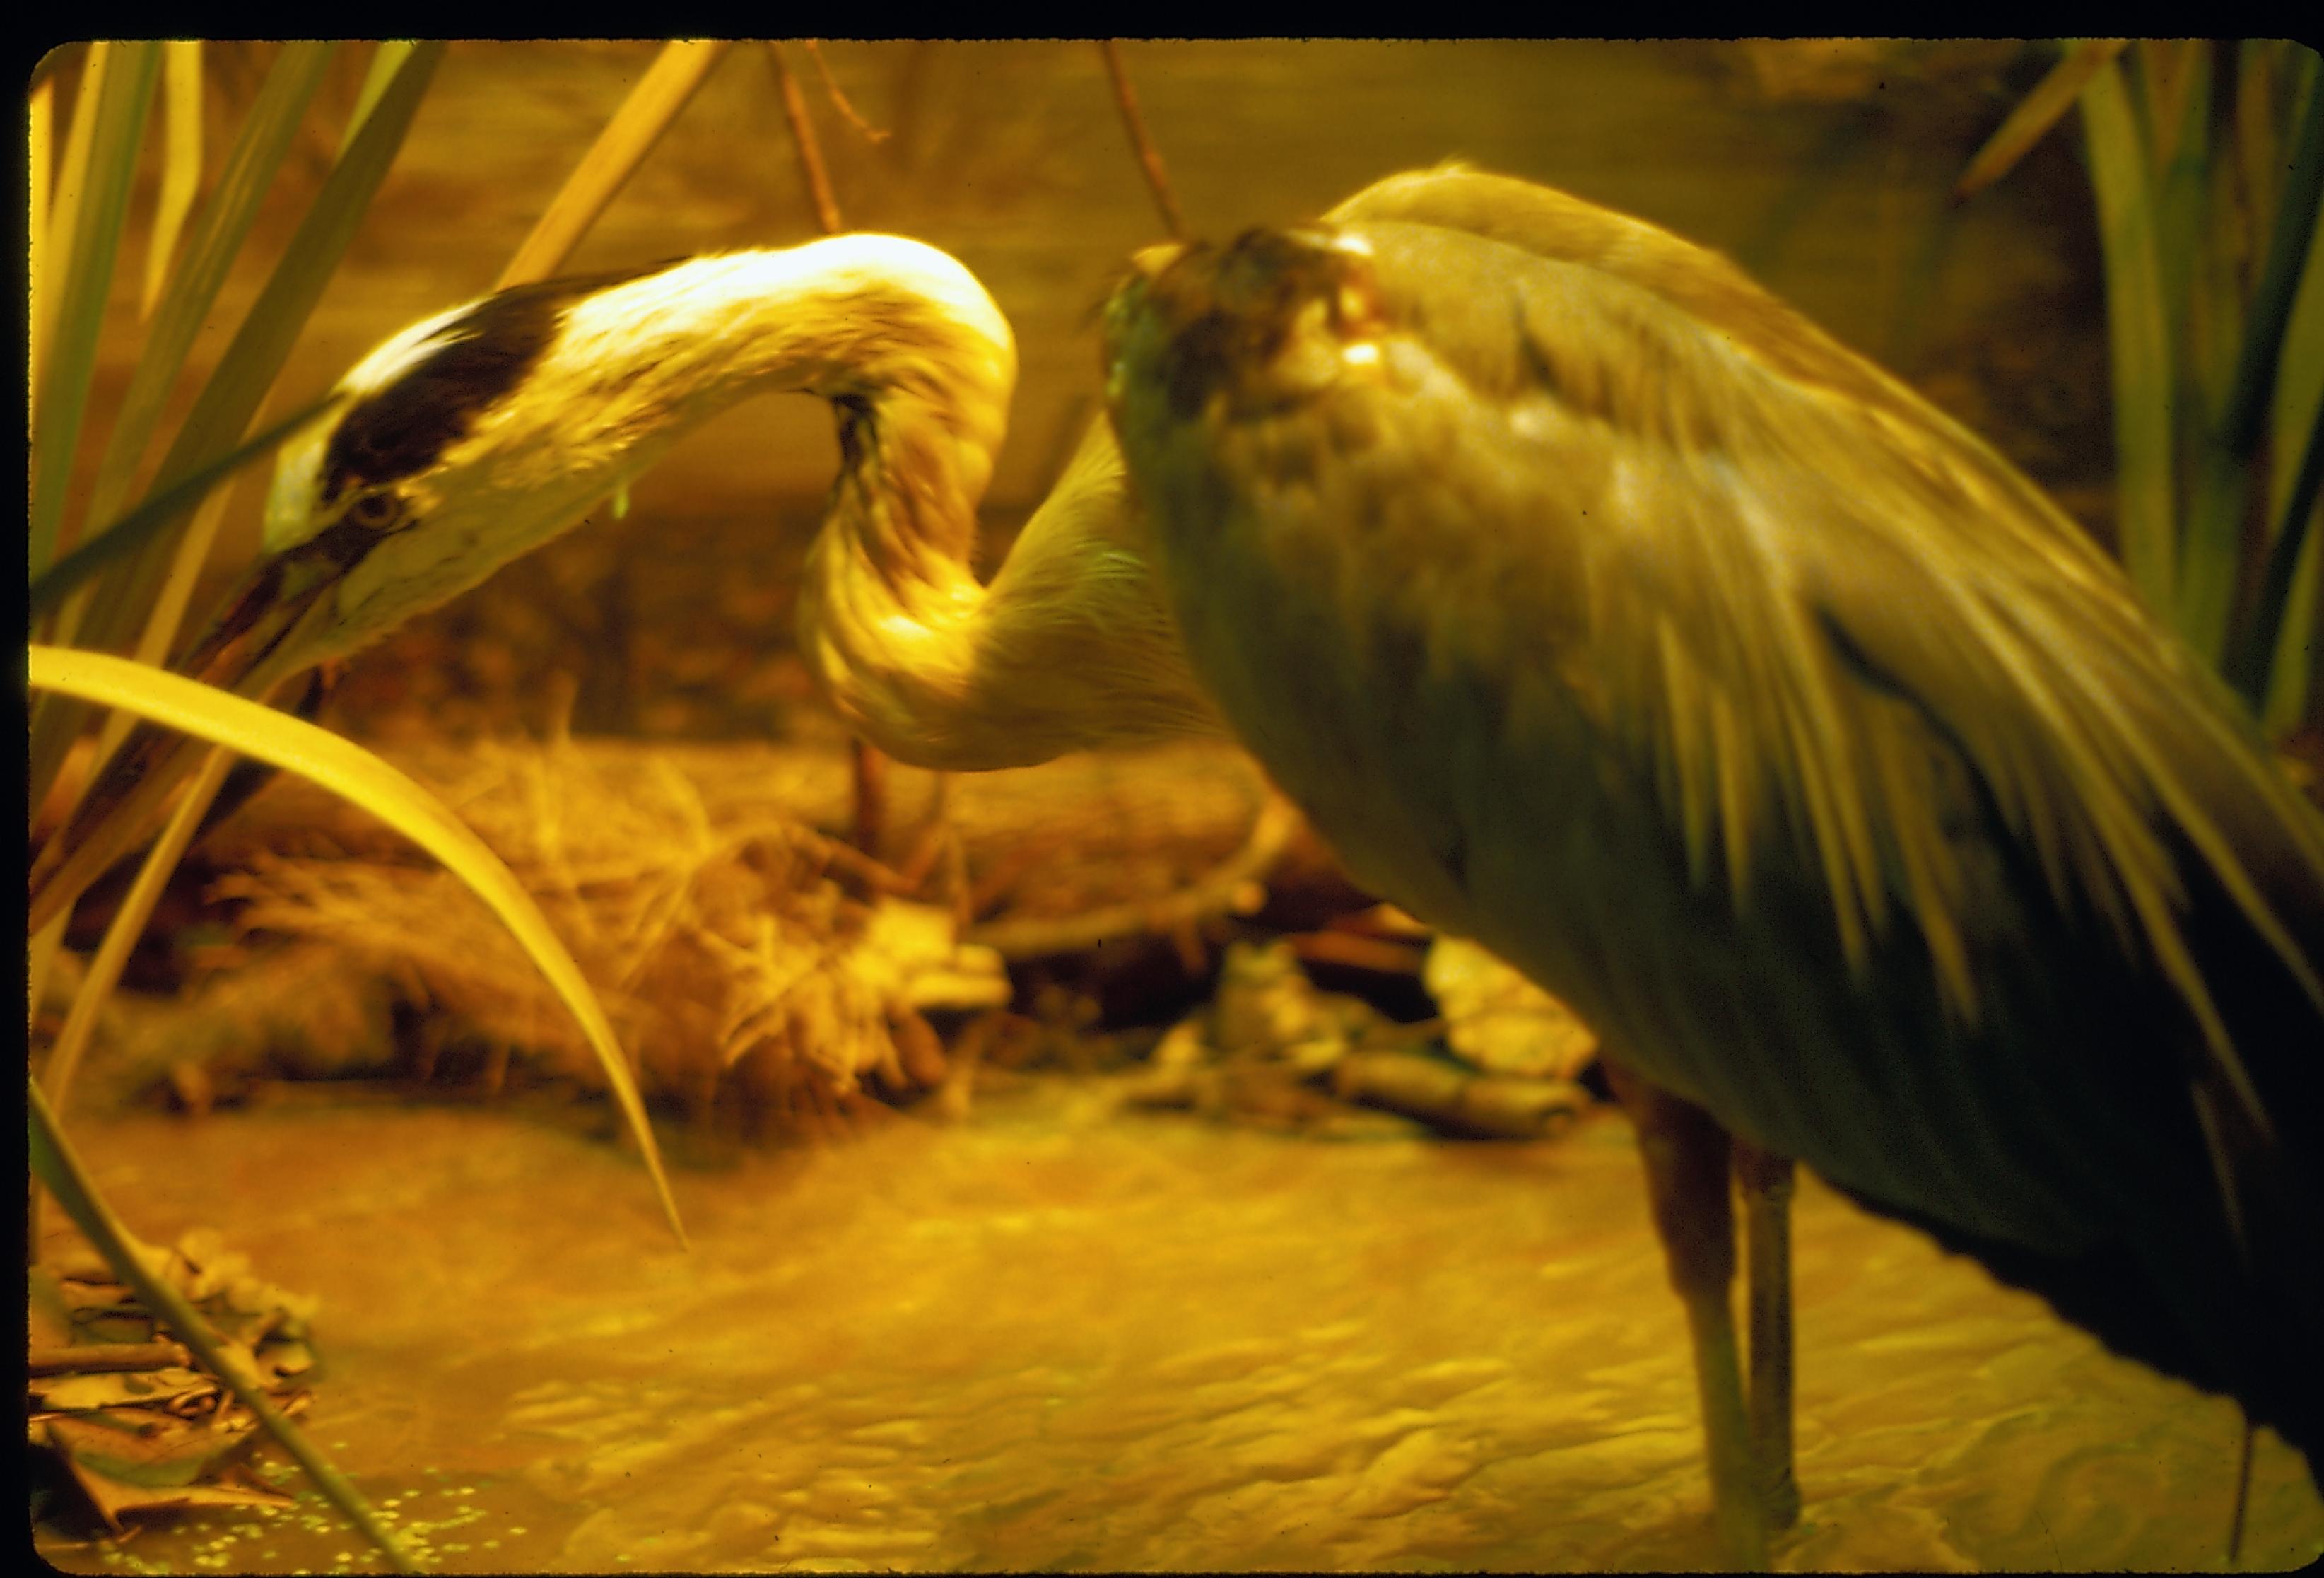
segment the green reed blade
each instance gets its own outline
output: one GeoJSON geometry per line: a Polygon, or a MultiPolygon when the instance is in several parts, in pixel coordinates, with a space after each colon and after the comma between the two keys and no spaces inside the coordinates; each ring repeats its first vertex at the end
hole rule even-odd
{"type": "Polygon", "coordinates": [[[33,572],[46,568],[60,548],[65,504],[97,360],[97,346],[143,127],[163,57],[158,42],[118,45],[105,55],[98,82],[82,87],[97,94],[85,187],[77,207],[69,251],[59,260],[65,274],[55,285],[60,296],[35,401],[32,450],[32,487],[28,535],[28,566],[33,572]]]}

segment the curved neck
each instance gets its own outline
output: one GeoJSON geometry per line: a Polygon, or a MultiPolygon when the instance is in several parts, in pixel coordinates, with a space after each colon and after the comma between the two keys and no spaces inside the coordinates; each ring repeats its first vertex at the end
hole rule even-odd
{"type": "MultiPolygon", "coordinates": [[[[612,486],[651,463],[680,434],[754,392],[781,387],[829,400],[838,417],[843,465],[801,587],[797,623],[800,649],[825,693],[851,724],[892,755],[932,766],[985,767],[1035,762],[1083,745],[1204,727],[1208,720],[1147,568],[1119,457],[1102,420],[990,588],[972,573],[977,512],[1003,432],[1017,364],[1007,321],[970,272],[943,252],[899,237],[846,235],[789,248],[696,259],[589,292],[566,307],[554,343],[523,381],[528,398],[484,416],[456,454],[492,480],[461,494],[493,516],[492,537],[514,551],[571,523],[612,486]]],[[[421,325],[349,376],[392,380],[438,326],[421,325]]],[[[431,568],[391,563],[411,532],[381,540],[378,573],[408,586],[431,568]]]]}
{"type": "MultiPolygon", "coordinates": [[[[641,382],[675,392],[666,411],[673,431],[689,427],[762,387],[792,388],[829,399],[840,414],[843,470],[831,514],[853,525],[862,551],[900,596],[964,570],[974,543],[975,514],[1003,436],[1017,367],[1012,336],[997,307],[966,268],[938,250],[900,237],[842,235],[788,249],[702,259],[594,296],[568,315],[566,336],[580,365],[639,367],[641,382]]],[[[608,428],[621,425],[627,389],[595,391],[608,428]]]]}
{"type": "Polygon", "coordinates": [[[835,394],[843,462],[825,522],[808,557],[796,616],[798,647],[821,688],[853,729],[894,757],[923,767],[970,771],[1036,764],[1073,750],[1222,728],[1192,677],[1157,588],[1112,433],[1101,416],[1057,485],[1028,523],[989,586],[973,574],[976,505],[990,469],[990,451],[963,444],[959,396],[922,378],[835,394]]]}

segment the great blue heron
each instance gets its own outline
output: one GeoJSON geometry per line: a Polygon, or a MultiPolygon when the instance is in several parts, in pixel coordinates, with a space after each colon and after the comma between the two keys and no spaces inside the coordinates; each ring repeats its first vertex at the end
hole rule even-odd
{"type": "MultiPolygon", "coordinates": [[[[1108,399],[1177,627],[1206,693],[1360,878],[1427,918],[1483,941],[1578,1008],[1628,1070],[2033,1290],[2120,1351],[2240,1400],[2314,1460],[2324,1424],[2324,1157],[2316,1097],[2324,1045],[2324,831],[2212,675],[2141,608],[2126,579],[2045,496],[1984,444],[1709,254],[1646,224],[1518,180],[1449,170],[1381,182],[1318,226],[1148,254],[1107,309],[1108,399]]],[[[1739,1454],[1716,1446],[1740,1426],[1732,1361],[1701,1352],[1725,1321],[1729,1246],[1665,1234],[1695,1327],[1722,1513],[1744,1549],[1754,1536],[1739,1454]]],[[[1724,1210],[1716,1129],[1679,1121],[1649,1154],[1661,1199],[1693,1196],[1697,1222],[1724,1210]]]]}
{"type": "MultiPolygon", "coordinates": [[[[1447,927],[1479,937],[1583,1010],[1615,1049],[1646,1130],[1657,1216],[1693,1324],[1722,1527],[1748,1557],[1780,1493],[1751,1482],[1731,1328],[1724,1130],[1791,1158],[2030,1288],[2124,1352],[2237,1398],[2312,1455],[2319,1437],[2317,1107],[2301,1100],[2324,1042],[2324,835],[2218,690],[2050,503],[1989,449],[1708,254],[1648,226],[1522,182],[1443,170],[1380,182],[1305,232],[1256,233],[1225,250],[1149,256],[1108,311],[1109,398],[1135,480],[1102,422],[987,586],[967,556],[1015,373],[1008,327],[965,270],[918,243],[862,235],[517,290],[437,316],[394,337],[347,374],[344,412],[284,456],[267,512],[269,555],[189,664],[247,690],[365,641],[573,524],[698,420],[760,389],[807,389],[838,411],[843,467],[799,602],[804,651],[842,714],[891,754],[935,766],[1004,766],[1114,739],[1230,724],[1371,883],[1447,927]]],[[[34,873],[36,916],[115,854],[168,771],[116,770],[34,873]]]]}

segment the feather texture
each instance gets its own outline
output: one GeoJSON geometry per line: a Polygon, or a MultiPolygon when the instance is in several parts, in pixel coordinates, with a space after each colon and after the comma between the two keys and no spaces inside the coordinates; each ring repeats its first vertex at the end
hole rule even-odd
{"type": "Polygon", "coordinates": [[[2316,1268],[2324,1204],[2313,1098],[2324,1031],[2324,834],[2216,681],[2137,604],[2126,581],[2050,501],[1983,443],[1710,254],[1649,226],[1525,183],[1452,169],[1383,181],[1307,232],[1262,233],[1149,270],[1109,308],[1107,361],[1114,416],[1190,656],[1229,721],[1361,875],[1431,920],[1479,937],[1577,1005],[1627,1062],[1755,1139],[1983,1258],[2131,1352],[2236,1396],[2312,1451],[2324,1419],[2315,1382],[2291,1379],[2324,1332],[2316,1268]]]}

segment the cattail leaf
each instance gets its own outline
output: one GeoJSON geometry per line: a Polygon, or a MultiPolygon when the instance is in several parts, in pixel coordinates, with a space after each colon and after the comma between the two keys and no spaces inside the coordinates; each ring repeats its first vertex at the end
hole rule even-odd
{"type": "Polygon", "coordinates": [[[35,397],[32,452],[32,483],[27,561],[33,573],[46,568],[62,546],[64,509],[96,365],[98,340],[135,170],[136,153],[162,59],[159,43],[139,42],[115,46],[93,62],[82,92],[95,95],[85,171],[72,211],[72,229],[61,259],[51,246],[47,258],[61,264],[62,278],[55,282],[55,322],[43,355],[42,382],[35,397]]]}
{"type": "Polygon", "coordinates": [[[2119,64],[2111,61],[2092,75],[2081,97],[2086,146],[2097,206],[2107,291],[2109,346],[2116,457],[2120,555],[2132,579],[2148,606],[2167,617],[2172,609],[2176,567],[2176,502],[2173,485],[2173,364],[2155,239],[2153,193],[2134,113],[2119,64]]]}

